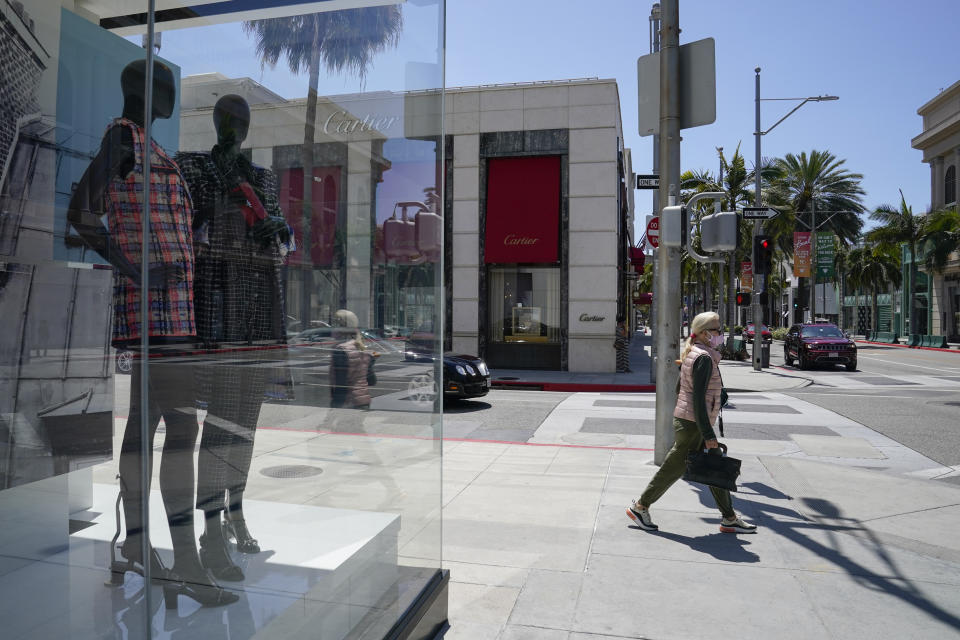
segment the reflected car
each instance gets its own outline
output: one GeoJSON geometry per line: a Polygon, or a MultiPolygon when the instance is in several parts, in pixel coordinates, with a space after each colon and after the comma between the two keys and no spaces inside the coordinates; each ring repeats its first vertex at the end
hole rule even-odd
{"type": "MultiPolygon", "coordinates": [[[[761,325],[761,337],[763,341],[772,341],[772,333],[766,324],[761,325]]],[[[753,340],[755,336],[755,325],[751,322],[744,330],[744,335],[747,340],[753,340]]]]}
{"type": "Polygon", "coordinates": [[[793,365],[795,360],[801,369],[807,369],[814,366],[843,364],[847,371],[855,371],[857,367],[857,344],[834,324],[826,323],[816,323],[814,324],[799,324],[791,326],[784,341],[784,358],[787,365],[793,365]]]}
{"type": "Polygon", "coordinates": [[[443,360],[443,389],[444,397],[460,399],[486,396],[490,389],[490,372],[483,360],[476,356],[461,354],[445,354],[443,360]]]}

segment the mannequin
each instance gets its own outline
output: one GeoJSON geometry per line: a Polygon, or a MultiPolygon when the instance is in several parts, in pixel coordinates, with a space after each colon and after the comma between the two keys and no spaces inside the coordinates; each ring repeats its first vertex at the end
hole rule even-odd
{"type": "MultiPolygon", "coordinates": [[[[197,337],[193,301],[192,201],[177,166],[154,141],[144,139],[146,61],[131,62],[120,75],[124,101],[122,116],[109,125],[98,153],[82,176],[68,207],[68,219],[85,243],[114,267],[114,280],[112,341],[115,347],[130,350],[142,358],[140,311],[143,287],[147,288],[151,314],[147,331],[151,359],[149,385],[149,435],[151,451],[161,416],[167,424],[158,478],[176,558],[172,570],[165,569],[155,551],[148,551],[152,578],[163,582],[167,608],[175,608],[178,594],[187,596],[208,607],[234,603],[240,596],[222,589],[201,565],[194,538],[193,503],[194,477],[193,452],[199,430],[194,415],[181,409],[192,406],[194,397],[191,366],[186,363],[197,337]],[[143,205],[143,159],[149,148],[151,162],[150,253],[147,283],[143,283],[140,270],[143,205]]],[[[129,414],[119,458],[119,473],[127,535],[121,550],[127,561],[112,564],[113,584],[122,583],[122,572],[129,570],[144,574],[142,510],[145,488],[140,486],[142,464],[152,468],[152,459],[141,459],[141,367],[133,367],[129,414]]],[[[174,73],[158,61],[154,66],[152,120],[170,118],[175,102],[174,73]]]]}
{"type": "Polygon", "coordinates": [[[258,418],[271,373],[282,370],[286,339],[283,317],[282,248],[289,239],[286,224],[279,209],[277,181],[273,172],[250,162],[239,150],[249,130],[250,109],[243,97],[228,94],[217,101],[212,114],[218,142],[209,153],[180,153],[176,158],[195,198],[196,214],[194,220],[197,273],[196,291],[198,334],[213,363],[198,369],[200,401],[206,409],[198,461],[197,508],[204,510],[205,524],[199,550],[203,564],[222,580],[243,580],[243,571],[230,557],[227,540],[232,537],[241,553],[260,553],[259,543],[249,532],[243,510],[243,496],[251,462],[258,418]],[[277,360],[277,367],[243,366],[250,360],[277,360]]]}

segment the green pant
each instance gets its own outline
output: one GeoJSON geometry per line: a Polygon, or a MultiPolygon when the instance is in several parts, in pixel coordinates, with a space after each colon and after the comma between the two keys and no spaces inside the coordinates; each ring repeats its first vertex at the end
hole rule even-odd
{"type": "MultiPolygon", "coordinates": [[[[704,448],[704,441],[701,433],[694,422],[674,417],[673,422],[675,433],[675,442],[658,470],[637,502],[645,507],[649,507],[661,497],[685,472],[687,453],[704,448]]],[[[721,513],[726,519],[735,517],[730,494],[728,490],[714,487],[709,488],[721,513]]]]}

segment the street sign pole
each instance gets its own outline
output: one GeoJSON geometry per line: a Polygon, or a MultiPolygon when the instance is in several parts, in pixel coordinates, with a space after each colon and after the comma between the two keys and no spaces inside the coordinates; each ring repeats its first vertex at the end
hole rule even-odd
{"type": "MultiPolygon", "coordinates": [[[[761,131],[760,69],[758,66],[755,70],[755,165],[754,169],[755,177],[755,208],[760,209],[762,201],[761,186],[761,131]]],[[[765,283],[763,279],[755,276],[755,281],[752,309],[754,328],[754,337],[752,355],[752,362],[754,371],[761,371],[762,367],[761,351],[762,347],[762,332],[763,318],[759,292],[763,290],[765,283]]],[[[761,220],[754,220],[751,248],[760,232],[761,220]]]]}
{"type": "MultiPolygon", "coordinates": [[[[680,249],[663,243],[657,251],[657,281],[658,311],[654,337],[657,349],[656,368],[656,407],[654,464],[661,465],[674,442],[672,423],[676,401],[675,388],[680,372],[674,361],[679,355],[680,321],[680,249]]],[[[659,101],[660,113],[659,128],[660,150],[659,162],[660,184],[660,205],[678,205],[678,189],[680,173],[680,95],[679,26],[679,0],[661,0],[661,50],[659,54],[659,101]]]]}

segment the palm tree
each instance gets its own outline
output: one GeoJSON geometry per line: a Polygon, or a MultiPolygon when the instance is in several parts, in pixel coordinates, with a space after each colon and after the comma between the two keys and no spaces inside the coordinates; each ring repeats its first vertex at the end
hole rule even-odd
{"type": "MultiPolygon", "coordinates": [[[[792,255],[792,233],[798,226],[825,231],[832,230],[843,245],[851,245],[859,238],[862,225],[861,215],[865,210],[862,200],[864,192],[860,184],[863,178],[861,174],[850,172],[843,167],[845,161],[837,158],[829,151],[812,150],[809,155],[805,151],[798,155],[788,154],[775,162],[780,174],[772,179],[768,199],[771,204],[784,206],[781,215],[767,223],[768,232],[777,237],[781,246],[788,245],[792,255]]],[[[810,313],[816,308],[815,286],[810,286],[810,313]]],[[[811,285],[815,284],[815,278],[811,277],[811,285]]]]}
{"type": "MultiPolygon", "coordinates": [[[[319,79],[321,64],[330,73],[354,73],[363,81],[375,55],[398,44],[403,24],[403,16],[399,5],[392,5],[319,12],[296,16],[248,21],[243,24],[244,31],[255,37],[257,54],[263,66],[275,67],[281,58],[285,57],[291,72],[297,74],[308,71],[308,87],[301,163],[303,167],[303,199],[302,206],[303,242],[308,252],[312,236],[310,232],[313,183],[313,159],[319,79]]],[[[305,272],[302,321],[306,323],[309,313],[309,284],[305,272]]]]}
{"type": "Polygon", "coordinates": [[[879,330],[878,323],[878,293],[880,288],[890,285],[899,286],[901,279],[901,273],[899,256],[887,245],[858,246],[850,251],[846,258],[847,270],[847,278],[850,285],[853,289],[869,290],[872,296],[871,313],[871,324],[873,332],[879,330]]]}
{"type": "MultiPolygon", "coordinates": [[[[744,157],[740,153],[740,142],[729,160],[724,155],[721,148],[717,147],[722,173],[722,179],[718,180],[708,171],[688,171],[681,175],[681,189],[686,192],[685,201],[691,195],[705,191],[724,191],[726,195],[725,210],[734,211],[753,202],[753,192],[750,188],[753,180],[753,172],[746,169],[744,157]]],[[[729,277],[727,281],[727,307],[725,321],[731,325],[735,324],[734,301],[736,284],[735,279],[737,265],[748,257],[749,249],[752,245],[750,239],[750,226],[741,224],[739,228],[741,237],[738,250],[731,255],[729,277]]]]}
{"type": "Polygon", "coordinates": [[[898,208],[886,204],[878,206],[870,215],[871,219],[879,221],[882,225],[867,233],[867,239],[891,248],[904,244],[908,247],[910,255],[909,278],[909,295],[910,333],[918,333],[919,324],[915,300],[915,290],[917,278],[918,249],[923,243],[923,238],[926,232],[927,217],[913,214],[912,207],[908,206],[901,190],[901,202],[898,208]]]}

